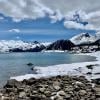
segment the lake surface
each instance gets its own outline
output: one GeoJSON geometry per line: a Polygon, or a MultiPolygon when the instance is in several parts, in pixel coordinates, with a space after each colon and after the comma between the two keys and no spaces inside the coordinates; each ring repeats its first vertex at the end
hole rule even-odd
{"type": "Polygon", "coordinates": [[[97,59],[94,57],[82,55],[79,55],[69,54],[65,52],[59,53],[53,52],[55,53],[51,52],[52,53],[46,52],[40,52],[38,53],[14,53],[0,54],[0,85],[1,87],[3,83],[4,85],[8,79],[12,76],[28,74],[32,73],[31,67],[27,66],[27,62],[28,63],[30,62],[34,64],[34,66],[37,66],[46,67],[50,65],[63,64],[74,63],[79,62],[94,61],[97,59]]]}

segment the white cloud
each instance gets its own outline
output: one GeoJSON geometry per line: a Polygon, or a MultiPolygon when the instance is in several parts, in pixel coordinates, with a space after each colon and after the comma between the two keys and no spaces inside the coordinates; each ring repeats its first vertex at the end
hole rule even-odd
{"type": "Polygon", "coordinates": [[[4,14],[6,16],[12,17],[13,20],[17,22],[18,22],[25,19],[34,19],[34,20],[38,18],[42,18],[48,15],[51,19],[51,22],[54,23],[63,19],[65,19],[64,23],[65,27],[73,28],[88,29],[86,28],[92,29],[96,29],[96,30],[100,29],[100,0],[68,0],[0,0],[0,13],[4,14]],[[79,20],[83,22],[86,21],[88,21],[89,24],[85,26],[79,23],[75,22],[76,18],[74,15],[77,10],[80,17],[81,18],[76,20],[78,21],[79,20]],[[67,23],[68,25],[65,24],[67,23]],[[71,20],[71,24],[70,22],[71,20]]]}
{"type": "Polygon", "coordinates": [[[77,10],[79,11],[74,11],[70,12],[65,16],[65,20],[64,25],[66,28],[73,28],[77,29],[92,30],[99,30],[99,28],[97,24],[100,24],[97,22],[96,24],[96,21],[99,21],[100,20],[99,17],[99,12],[95,12],[89,13],[88,14],[81,10],[77,10]],[[83,24],[86,23],[85,25],[83,24]]]}
{"type": "Polygon", "coordinates": [[[11,32],[20,33],[20,30],[18,29],[12,29],[7,31],[11,32]]]}
{"type": "Polygon", "coordinates": [[[54,22],[61,21],[63,18],[63,16],[59,10],[56,10],[54,14],[48,17],[52,18],[51,19],[51,23],[56,23],[54,22]]]}
{"type": "Polygon", "coordinates": [[[72,21],[66,21],[65,20],[64,25],[66,28],[77,29],[90,30],[95,30],[94,26],[90,24],[88,24],[84,26],[83,24],[72,21]]]}
{"type": "Polygon", "coordinates": [[[6,1],[0,1],[0,12],[4,14],[5,16],[9,16],[13,18],[14,21],[19,21],[25,19],[35,19],[45,17],[45,16],[48,12],[49,15],[54,13],[53,12],[53,11],[47,7],[40,3],[39,2],[38,0],[19,0],[21,1],[15,0],[8,0],[6,1]]]}

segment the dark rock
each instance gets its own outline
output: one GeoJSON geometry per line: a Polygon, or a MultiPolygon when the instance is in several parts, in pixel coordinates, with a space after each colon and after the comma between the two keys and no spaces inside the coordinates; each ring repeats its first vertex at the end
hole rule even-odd
{"type": "Polygon", "coordinates": [[[96,78],[98,79],[92,79],[92,82],[98,85],[100,85],[100,78],[96,78]]]}
{"type": "Polygon", "coordinates": [[[31,63],[26,64],[29,66],[33,66],[33,64],[31,63]]]}
{"type": "Polygon", "coordinates": [[[6,86],[5,84],[4,88],[8,88],[19,87],[21,86],[21,82],[19,82],[14,79],[10,80],[8,80],[6,86]]]}
{"type": "Polygon", "coordinates": [[[95,75],[100,75],[100,72],[96,73],[93,74],[95,75]]]}
{"type": "Polygon", "coordinates": [[[10,49],[9,52],[40,52],[44,49],[47,48],[43,45],[39,45],[41,46],[36,46],[35,48],[31,48],[23,50],[22,48],[18,48],[10,49]]]}
{"type": "Polygon", "coordinates": [[[46,50],[71,50],[71,48],[75,46],[70,40],[59,40],[55,42],[46,47],[46,50]]]}
{"type": "Polygon", "coordinates": [[[37,41],[34,41],[35,44],[41,44],[37,41]]]}
{"type": "Polygon", "coordinates": [[[86,67],[89,69],[93,69],[93,66],[95,65],[87,65],[86,67]]]}
{"type": "Polygon", "coordinates": [[[22,83],[23,83],[30,86],[36,83],[36,79],[34,78],[32,78],[28,80],[23,80],[22,83]]]}
{"type": "Polygon", "coordinates": [[[88,72],[85,74],[90,75],[92,74],[92,72],[88,72]]]}

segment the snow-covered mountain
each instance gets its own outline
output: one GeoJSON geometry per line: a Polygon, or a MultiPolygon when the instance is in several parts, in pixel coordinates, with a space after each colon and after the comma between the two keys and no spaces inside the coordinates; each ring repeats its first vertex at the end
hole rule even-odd
{"type": "Polygon", "coordinates": [[[70,41],[76,45],[88,44],[93,43],[96,41],[97,41],[97,37],[92,35],[88,33],[83,33],[79,34],[71,38],[70,41]]]}
{"type": "Polygon", "coordinates": [[[19,40],[18,41],[12,40],[1,40],[0,43],[0,52],[4,52],[15,51],[13,50],[17,51],[15,50],[26,51],[31,51],[29,50],[33,51],[32,50],[34,51],[39,50],[37,51],[44,49],[45,47],[46,46],[50,44],[48,43],[40,43],[36,41],[34,42],[26,42],[19,40]]]}
{"type": "Polygon", "coordinates": [[[88,33],[83,33],[79,34],[75,36],[68,40],[58,40],[52,43],[48,42],[40,43],[36,41],[32,42],[27,42],[20,40],[0,40],[0,52],[39,52],[43,50],[69,50],[73,47],[77,45],[77,46],[81,45],[85,45],[83,44],[87,45],[91,44],[92,45],[96,45],[100,44],[100,37],[99,37],[100,35],[98,36],[99,33],[95,35],[92,35],[88,33]]]}

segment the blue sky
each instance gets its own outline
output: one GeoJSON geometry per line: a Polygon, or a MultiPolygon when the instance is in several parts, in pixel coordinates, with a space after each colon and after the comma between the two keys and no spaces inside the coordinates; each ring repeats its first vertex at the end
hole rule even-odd
{"type": "Polygon", "coordinates": [[[96,0],[93,6],[91,6],[91,2],[95,1],[94,0],[76,0],[76,3],[74,0],[70,0],[70,2],[67,0],[55,0],[51,2],[50,0],[22,0],[18,1],[14,0],[0,0],[0,40],[17,40],[34,41],[36,40],[41,42],[42,41],[54,41],[60,39],[68,39],[72,37],[77,34],[84,32],[94,33],[99,30],[100,14],[100,5],[98,5],[98,3],[100,0],[96,0]],[[71,5],[75,4],[74,5],[74,6],[71,5]]]}
{"type": "Polygon", "coordinates": [[[0,39],[3,40],[20,40],[33,41],[37,40],[38,41],[54,41],[60,39],[68,39],[77,34],[82,33],[80,32],[85,32],[94,33],[94,31],[83,30],[77,29],[68,29],[64,27],[63,22],[64,21],[60,21],[55,23],[51,23],[51,21],[48,17],[42,18],[35,20],[24,20],[19,22],[15,22],[11,20],[13,19],[5,17],[1,22],[0,20],[0,32],[1,30],[0,39]],[[18,29],[22,31],[19,32],[13,31],[9,32],[11,31],[8,31],[13,29],[18,29]]]}

